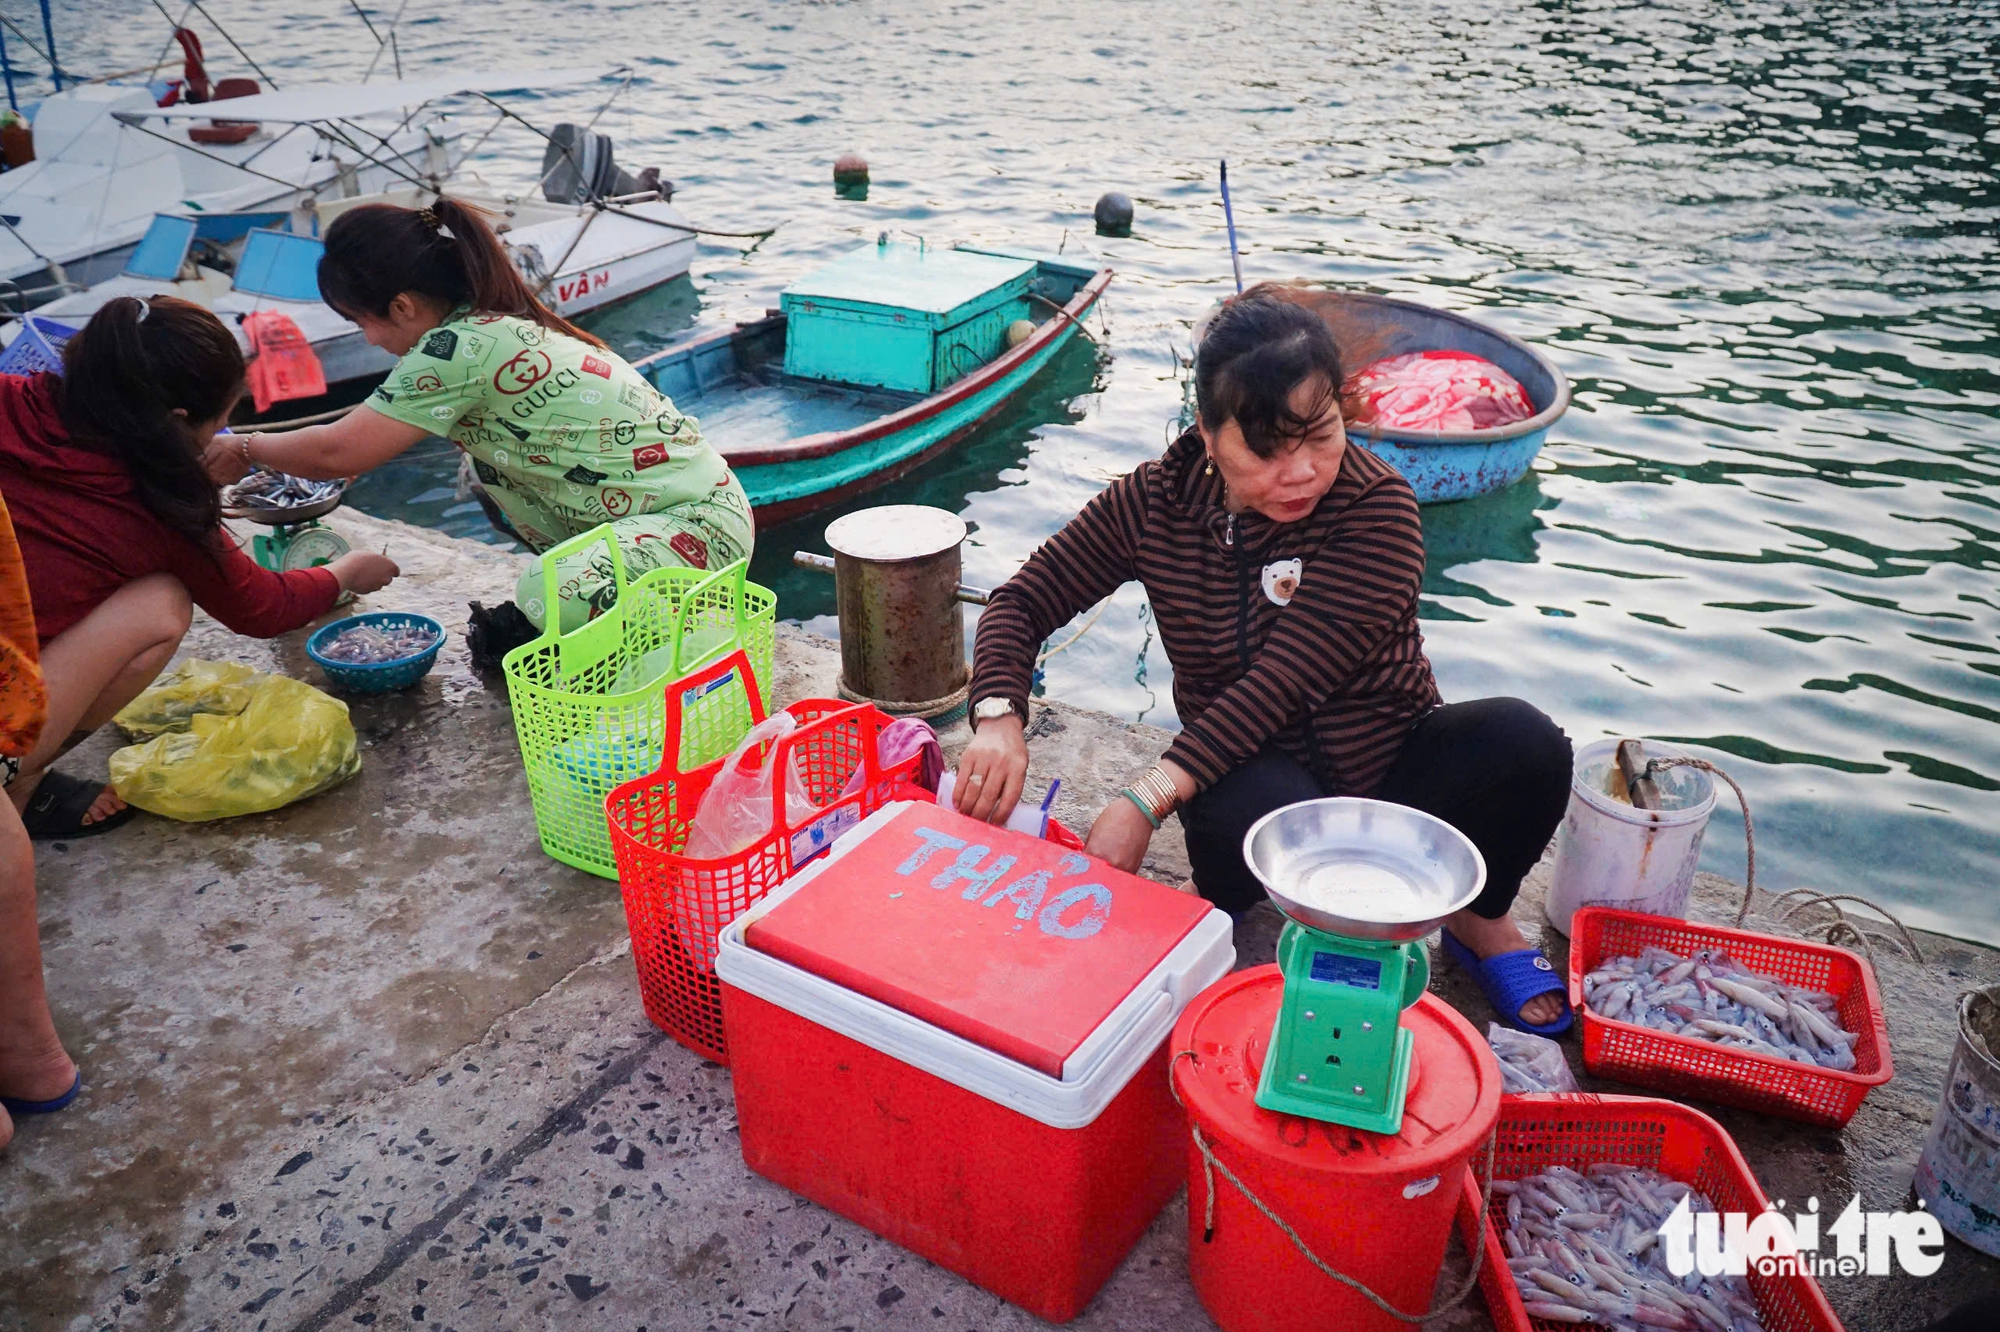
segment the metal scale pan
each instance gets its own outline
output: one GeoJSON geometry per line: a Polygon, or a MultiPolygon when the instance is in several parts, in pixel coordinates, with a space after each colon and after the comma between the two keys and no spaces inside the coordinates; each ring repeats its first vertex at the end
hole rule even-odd
{"type": "Polygon", "coordinates": [[[228,519],[248,521],[270,526],[285,526],[302,524],[325,516],[341,505],[347,484],[342,482],[339,489],[327,498],[307,504],[281,509],[241,506],[230,503],[229,498],[233,487],[224,488],[222,516],[228,519]]]}

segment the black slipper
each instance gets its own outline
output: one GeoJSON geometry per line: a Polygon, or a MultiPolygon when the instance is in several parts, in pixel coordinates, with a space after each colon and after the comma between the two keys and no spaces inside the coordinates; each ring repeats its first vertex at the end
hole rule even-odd
{"type": "Polygon", "coordinates": [[[83,820],[104,789],[103,784],[87,782],[56,771],[46,771],[22,813],[22,821],[32,840],[77,840],[110,831],[128,821],[136,811],[130,806],[98,822],[84,824],[83,820]]]}

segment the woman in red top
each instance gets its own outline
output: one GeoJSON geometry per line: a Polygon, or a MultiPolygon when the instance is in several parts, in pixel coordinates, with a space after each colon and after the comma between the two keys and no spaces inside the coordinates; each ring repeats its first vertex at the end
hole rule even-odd
{"type": "Polygon", "coordinates": [[[201,464],[204,452],[244,392],[245,362],[233,335],[211,312],[179,299],[120,297],[100,309],[66,347],[64,375],[0,376],[0,491],[12,515],[27,573],[48,695],[48,718],[40,740],[8,777],[7,792],[34,838],[71,838],[107,830],[126,815],[110,788],[51,771],[48,765],[137,696],[175,655],[196,604],[233,631],[266,638],[298,628],[329,610],[343,589],[365,594],[386,585],[399,570],[384,556],[354,551],[321,568],[278,574],[260,568],[220,528],[220,491],[201,464]]]}

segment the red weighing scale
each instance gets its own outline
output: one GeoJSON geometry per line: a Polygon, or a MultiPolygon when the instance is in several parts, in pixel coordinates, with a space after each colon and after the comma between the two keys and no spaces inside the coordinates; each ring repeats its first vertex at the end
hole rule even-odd
{"type": "Polygon", "coordinates": [[[1185,1179],[1186,1124],[1168,1089],[1166,1040],[1181,1009],[1234,964],[1231,921],[1207,903],[1050,843],[933,805],[889,804],[723,932],[717,961],[745,1161],[751,1168],[1044,1318],[1064,1322],[1079,1313],[1185,1179]]]}

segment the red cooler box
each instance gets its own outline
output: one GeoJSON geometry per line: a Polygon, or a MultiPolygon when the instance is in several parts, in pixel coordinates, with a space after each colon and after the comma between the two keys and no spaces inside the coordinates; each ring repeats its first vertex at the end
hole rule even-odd
{"type": "Polygon", "coordinates": [[[744,1156],[750,1168],[1050,1321],[1066,1322],[1082,1310],[1185,1179],[1186,1125],[1168,1087],[1166,1041],[1183,1006],[1234,965],[1231,920],[1204,902],[1049,843],[927,804],[888,804],[722,932],[717,963],[744,1156]]]}

